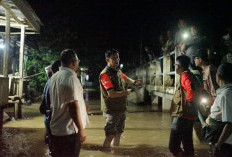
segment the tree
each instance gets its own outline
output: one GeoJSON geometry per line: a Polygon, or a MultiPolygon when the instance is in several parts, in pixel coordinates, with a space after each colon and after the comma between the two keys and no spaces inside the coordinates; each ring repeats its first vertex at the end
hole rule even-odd
{"type": "Polygon", "coordinates": [[[49,66],[51,63],[53,61],[59,58],[58,54],[54,52],[53,52],[47,47],[40,47],[38,50],[34,49],[29,49],[29,53],[27,55],[26,67],[27,75],[31,78],[30,79],[27,88],[26,96],[30,97],[41,95],[46,82],[48,78],[47,77],[45,71],[45,67],[49,66]],[[33,76],[34,75],[34,77],[30,77],[31,75],[33,76]],[[39,74],[41,75],[36,75],[35,74],[39,74]]]}

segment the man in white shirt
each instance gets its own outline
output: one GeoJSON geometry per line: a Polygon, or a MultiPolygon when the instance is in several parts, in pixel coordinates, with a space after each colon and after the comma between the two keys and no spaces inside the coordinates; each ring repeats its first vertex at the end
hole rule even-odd
{"type": "Polygon", "coordinates": [[[218,140],[214,145],[213,153],[213,157],[231,157],[232,153],[232,101],[232,64],[228,63],[225,63],[220,65],[217,71],[216,78],[217,83],[221,87],[216,91],[217,95],[217,96],[212,107],[211,106],[211,111],[209,120],[205,122],[209,123],[213,120],[210,119],[212,119],[216,121],[223,122],[225,125],[218,140]]]}
{"type": "Polygon", "coordinates": [[[60,58],[62,66],[60,68],[59,72],[53,75],[50,82],[50,95],[52,115],[50,124],[51,130],[53,136],[52,140],[54,147],[54,157],[73,157],[79,156],[81,144],[83,142],[86,140],[86,135],[84,129],[88,121],[88,118],[84,101],[83,96],[83,89],[78,78],[77,77],[76,72],[79,66],[79,60],[75,52],[69,49],[65,49],[67,50],[62,51],[60,58]]]}

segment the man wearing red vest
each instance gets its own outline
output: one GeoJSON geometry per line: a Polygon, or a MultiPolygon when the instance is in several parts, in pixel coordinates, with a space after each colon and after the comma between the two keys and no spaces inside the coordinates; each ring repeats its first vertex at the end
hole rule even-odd
{"type": "Polygon", "coordinates": [[[187,55],[182,55],[177,57],[175,67],[176,65],[176,71],[180,76],[180,81],[177,86],[173,98],[170,111],[172,118],[173,118],[171,126],[171,131],[169,143],[169,149],[172,154],[176,157],[180,157],[185,156],[190,157],[194,156],[193,137],[192,139],[193,127],[194,123],[197,118],[197,108],[199,100],[200,92],[202,87],[199,81],[194,74],[190,72],[188,68],[190,63],[190,59],[187,55]],[[182,142],[183,148],[183,151],[181,147],[180,147],[182,142]]]}

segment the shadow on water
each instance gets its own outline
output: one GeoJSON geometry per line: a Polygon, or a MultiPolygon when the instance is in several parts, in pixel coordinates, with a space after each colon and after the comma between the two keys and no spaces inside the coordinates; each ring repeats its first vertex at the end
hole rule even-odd
{"type": "Polygon", "coordinates": [[[126,146],[121,146],[112,148],[104,149],[102,146],[98,145],[85,145],[85,143],[82,147],[82,149],[93,151],[100,151],[105,153],[109,155],[122,156],[139,157],[143,157],[141,156],[148,157],[170,157],[172,156],[167,149],[168,148],[160,147],[155,147],[150,145],[146,145],[126,146]]]}
{"type": "MultiPolygon", "coordinates": [[[[83,150],[92,151],[99,151],[104,152],[106,156],[117,156],[136,157],[173,157],[173,156],[169,151],[167,147],[161,147],[159,146],[155,147],[151,145],[125,145],[117,147],[107,148],[109,149],[104,148],[100,145],[97,145],[83,144],[82,147],[83,150]]],[[[204,157],[208,156],[208,151],[205,149],[201,149],[197,148],[196,150],[195,148],[195,156],[200,157],[204,157]]]]}
{"type": "MultiPolygon", "coordinates": [[[[128,128],[130,127],[124,129],[127,131],[129,130],[132,131],[162,131],[165,129],[159,128],[128,128]]],[[[88,128],[88,130],[98,130],[102,131],[104,129],[101,127],[95,127],[93,128],[88,128]]]]}

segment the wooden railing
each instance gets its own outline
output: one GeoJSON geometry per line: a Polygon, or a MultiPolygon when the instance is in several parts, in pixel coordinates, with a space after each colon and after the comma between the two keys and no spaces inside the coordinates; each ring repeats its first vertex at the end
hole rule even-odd
{"type": "Polygon", "coordinates": [[[3,104],[4,105],[8,103],[9,87],[9,78],[4,77],[0,77],[0,108],[3,104]]]}

